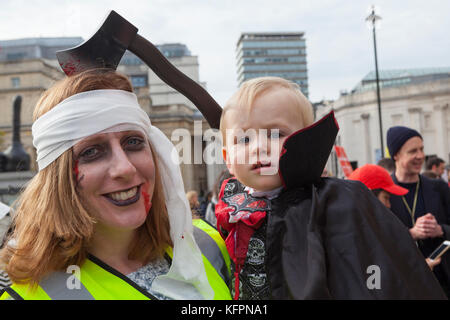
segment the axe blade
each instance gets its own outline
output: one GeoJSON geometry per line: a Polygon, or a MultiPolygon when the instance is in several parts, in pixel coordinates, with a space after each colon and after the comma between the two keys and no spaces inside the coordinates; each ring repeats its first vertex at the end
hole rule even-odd
{"type": "Polygon", "coordinates": [[[138,29],[133,25],[114,11],[111,11],[95,34],[89,39],[76,47],[64,50],[57,51],[56,56],[63,71],[68,76],[81,72],[88,69],[101,68],[110,68],[115,70],[119,64],[126,50],[137,35],[138,29]]]}
{"type": "Polygon", "coordinates": [[[75,74],[87,69],[104,68],[116,69],[123,55],[127,49],[142,60],[167,84],[188,98],[199,110],[208,122],[211,128],[219,128],[222,109],[206,90],[170,63],[160,51],[149,41],[137,34],[138,29],[133,25],[114,11],[111,11],[100,28],[90,39],[76,47],[70,49],[59,51],[56,54],[61,67],[67,76],[75,74]]]}

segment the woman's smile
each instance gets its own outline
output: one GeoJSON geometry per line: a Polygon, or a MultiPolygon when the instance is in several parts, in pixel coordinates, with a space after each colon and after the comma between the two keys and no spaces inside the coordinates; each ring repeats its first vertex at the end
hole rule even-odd
{"type": "Polygon", "coordinates": [[[103,196],[111,203],[118,206],[125,206],[133,204],[139,201],[141,192],[140,194],[141,185],[122,191],[115,192],[104,194],[103,196]]]}

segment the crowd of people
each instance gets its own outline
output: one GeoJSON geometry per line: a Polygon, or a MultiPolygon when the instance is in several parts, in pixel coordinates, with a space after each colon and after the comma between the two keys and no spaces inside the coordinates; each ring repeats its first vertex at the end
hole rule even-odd
{"type": "Polygon", "coordinates": [[[165,157],[175,148],[161,131],[152,125],[148,116],[140,109],[127,77],[108,69],[92,69],[66,78],[45,92],[35,107],[32,131],[39,170],[15,203],[13,223],[1,246],[0,261],[1,276],[8,282],[0,293],[0,299],[216,299],[258,300],[263,299],[445,299],[450,297],[450,253],[433,260],[428,257],[443,241],[450,239],[450,192],[446,162],[437,157],[425,158],[423,137],[416,130],[401,126],[390,127],[386,136],[390,157],[358,168],[346,179],[329,178],[324,169],[338,130],[333,112],[315,122],[311,105],[294,83],[274,76],[247,80],[224,106],[220,121],[226,169],[217,178],[212,190],[201,197],[196,190],[185,192],[179,166],[165,157]],[[78,290],[67,288],[68,279],[74,275],[66,271],[75,266],[79,269],[78,290]],[[260,135],[253,136],[246,133],[249,128],[267,133],[262,144],[260,135]]]}

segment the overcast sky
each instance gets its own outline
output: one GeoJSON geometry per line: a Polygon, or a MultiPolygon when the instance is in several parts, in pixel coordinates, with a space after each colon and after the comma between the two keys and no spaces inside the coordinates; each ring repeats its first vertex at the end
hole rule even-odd
{"type": "Polygon", "coordinates": [[[43,0],[0,0],[0,40],[33,37],[81,36],[86,40],[95,32],[110,10],[115,10],[139,29],[139,34],[155,44],[179,42],[187,45],[193,55],[198,56],[200,67],[200,80],[206,83],[209,92],[222,106],[237,88],[235,50],[241,32],[272,32],[276,31],[305,32],[310,100],[315,102],[325,99],[337,99],[341,90],[351,90],[369,71],[374,69],[373,43],[371,31],[364,22],[371,4],[376,5],[382,18],[382,25],[377,31],[379,69],[438,67],[450,66],[450,1],[446,0],[359,0],[355,1],[333,0],[138,0],[75,1],[61,0],[57,1],[43,0]]]}

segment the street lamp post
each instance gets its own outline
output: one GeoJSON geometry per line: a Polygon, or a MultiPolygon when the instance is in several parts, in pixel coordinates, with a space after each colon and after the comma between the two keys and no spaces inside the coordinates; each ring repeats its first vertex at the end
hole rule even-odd
{"type": "Polygon", "coordinates": [[[381,19],[381,17],[375,14],[375,8],[376,7],[372,6],[370,15],[366,18],[366,21],[371,23],[372,25],[373,37],[374,48],[375,66],[376,82],[377,100],[378,105],[379,125],[380,134],[381,152],[381,157],[384,158],[384,152],[383,133],[382,126],[381,105],[380,92],[379,81],[379,77],[377,57],[376,34],[376,22],[381,19]]]}

